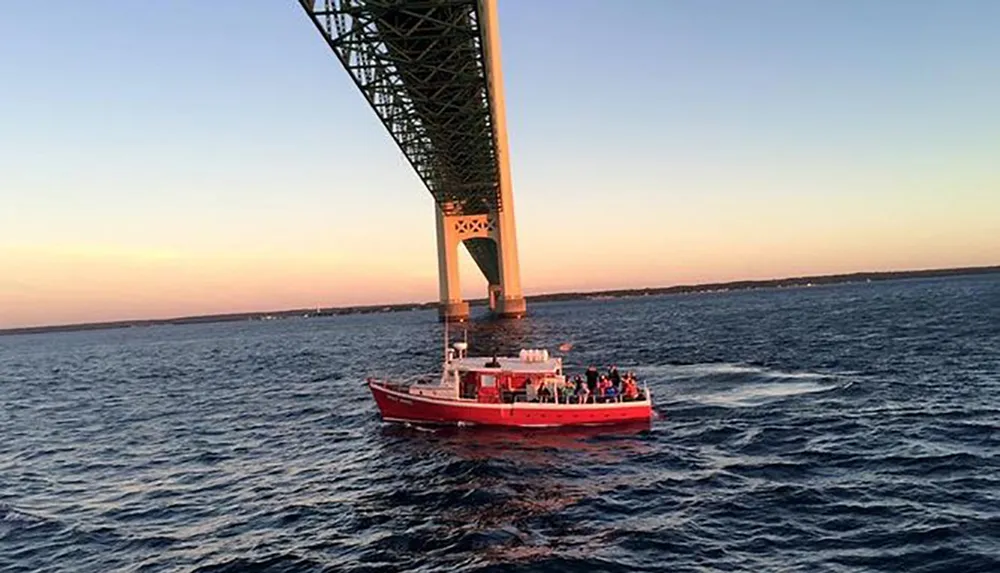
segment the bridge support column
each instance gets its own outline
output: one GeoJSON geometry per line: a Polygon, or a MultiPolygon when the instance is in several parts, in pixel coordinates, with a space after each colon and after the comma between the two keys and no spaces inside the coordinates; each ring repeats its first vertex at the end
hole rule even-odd
{"type": "Polygon", "coordinates": [[[502,290],[499,284],[488,284],[488,292],[489,308],[492,313],[496,313],[499,302],[502,296],[502,290]]]}
{"type": "Polygon", "coordinates": [[[435,203],[437,235],[440,301],[439,312],[439,320],[464,321],[469,318],[469,304],[462,300],[459,272],[458,253],[458,247],[461,240],[458,231],[450,224],[448,218],[435,203]]]}
{"type": "Polygon", "coordinates": [[[497,0],[479,0],[485,57],[485,71],[489,93],[491,118],[497,163],[500,200],[497,211],[493,213],[496,223],[494,238],[497,245],[500,285],[500,292],[494,314],[501,317],[520,318],[526,314],[526,304],[521,287],[516,232],[507,128],[497,0]]]}
{"type": "Polygon", "coordinates": [[[520,275],[512,200],[512,195],[509,190],[503,196],[506,209],[492,214],[496,222],[495,230],[491,235],[497,245],[497,255],[499,270],[499,285],[489,285],[491,309],[494,315],[503,318],[522,318],[526,313],[526,304],[521,288],[520,275]]]}

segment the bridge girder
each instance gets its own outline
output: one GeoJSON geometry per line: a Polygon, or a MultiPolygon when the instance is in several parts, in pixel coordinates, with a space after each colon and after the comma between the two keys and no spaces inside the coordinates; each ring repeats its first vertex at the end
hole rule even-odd
{"type": "Polygon", "coordinates": [[[484,69],[484,58],[477,0],[299,0],[305,10],[446,215],[483,215],[493,208],[502,209],[489,105],[489,88],[484,69]]]}

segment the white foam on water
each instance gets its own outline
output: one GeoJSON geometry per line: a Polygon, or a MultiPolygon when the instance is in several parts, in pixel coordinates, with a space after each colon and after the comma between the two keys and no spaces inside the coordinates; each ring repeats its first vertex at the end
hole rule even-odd
{"type": "Polygon", "coordinates": [[[791,382],[788,383],[752,384],[729,389],[723,392],[712,392],[692,397],[693,400],[704,404],[731,407],[743,407],[754,406],[778,400],[801,395],[830,391],[838,387],[832,384],[821,384],[806,382],[791,382]]]}
{"type": "Polygon", "coordinates": [[[637,375],[642,379],[653,381],[660,387],[660,396],[668,395],[674,400],[726,407],[751,407],[795,396],[824,392],[844,387],[834,375],[807,371],[789,372],[736,363],[705,363],[685,365],[664,365],[636,368],[637,375]]]}
{"type": "Polygon", "coordinates": [[[801,379],[819,379],[830,378],[826,374],[811,372],[788,372],[769,369],[757,366],[733,363],[706,363],[704,364],[676,365],[666,365],[639,367],[634,370],[645,377],[697,378],[721,375],[735,375],[746,374],[774,378],[801,379]]]}

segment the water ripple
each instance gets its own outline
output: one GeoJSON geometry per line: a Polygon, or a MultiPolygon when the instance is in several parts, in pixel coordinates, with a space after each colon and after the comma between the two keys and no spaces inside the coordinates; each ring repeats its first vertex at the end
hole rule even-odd
{"type": "Polygon", "coordinates": [[[441,329],[430,312],[0,337],[0,571],[186,571],[190,572],[369,571],[1000,571],[1000,352],[1000,321],[996,315],[1000,276],[978,277],[537,305],[523,322],[474,321],[468,334],[475,347],[574,346],[564,357],[570,370],[614,362],[639,374],[652,387],[660,417],[651,425],[565,430],[424,429],[380,424],[361,380],[369,374],[417,377],[435,369],[441,329]]]}

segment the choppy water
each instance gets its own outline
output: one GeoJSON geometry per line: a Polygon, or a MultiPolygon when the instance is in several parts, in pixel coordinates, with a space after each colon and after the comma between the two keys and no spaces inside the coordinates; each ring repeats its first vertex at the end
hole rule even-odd
{"type": "Polygon", "coordinates": [[[1000,275],[975,277],[534,305],[529,320],[474,324],[470,340],[482,350],[575,343],[566,360],[571,365],[614,362],[648,379],[662,416],[650,429],[497,431],[469,429],[430,431],[381,425],[361,381],[368,374],[410,376],[435,369],[440,353],[440,327],[429,312],[0,337],[0,571],[439,571],[466,570],[609,571],[1000,571],[1000,275]]]}

